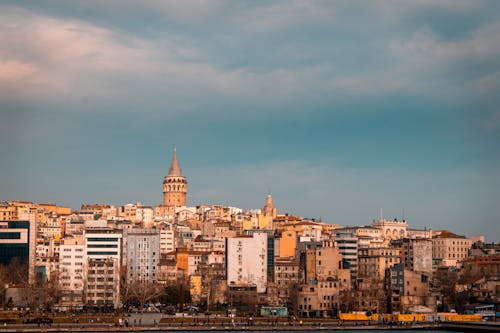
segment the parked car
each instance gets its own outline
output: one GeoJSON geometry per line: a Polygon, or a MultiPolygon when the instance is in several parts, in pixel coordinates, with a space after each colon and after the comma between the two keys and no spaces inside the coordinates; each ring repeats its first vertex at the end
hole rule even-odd
{"type": "Polygon", "coordinates": [[[197,313],[199,309],[197,308],[199,307],[191,306],[186,306],[185,310],[188,312],[193,313],[197,313]]]}

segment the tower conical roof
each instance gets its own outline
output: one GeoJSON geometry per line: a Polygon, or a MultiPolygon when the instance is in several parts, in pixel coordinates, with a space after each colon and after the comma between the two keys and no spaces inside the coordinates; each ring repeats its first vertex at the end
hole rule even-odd
{"type": "Polygon", "coordinates": [[[182,176],[182,171],[180,167],[179,163],[177,159],[176,151],[176,147],[174,147],[174,152],[170,167],[167,176],[182,176]]]}
{"type": "Polygon", "coordinates": [[[269,206],[267,205],[272,206],[273,204],[272,195],[270,194],[268,194],[266,200],[266,206],[269,206]]]}

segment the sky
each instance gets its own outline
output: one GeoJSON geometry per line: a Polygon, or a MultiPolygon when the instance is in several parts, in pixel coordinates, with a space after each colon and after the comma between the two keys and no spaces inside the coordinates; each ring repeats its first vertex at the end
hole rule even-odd
{"type": "Polygon", "coordinates": [[[166,1],[1,1],[0,7],[0,200],[30,200],[36,202],[51,202],[78,209],[82,203],[108,203],[118,205],[139,202],[152,206],[162,202],[162,181],[168,170],[175,145],[188,186],[188,205],[221,204],[251,209],[264,207],[266,194],[271,193],[279,213],[288,213],[342,225],[366,225],[381,215],[389,219],[405,217],[412,228],[446,229],[469,236],[483,234],[490,241],[500,241],[500,1],[423,0],[407,1],[210,1],[200,0],[166,1]]]}

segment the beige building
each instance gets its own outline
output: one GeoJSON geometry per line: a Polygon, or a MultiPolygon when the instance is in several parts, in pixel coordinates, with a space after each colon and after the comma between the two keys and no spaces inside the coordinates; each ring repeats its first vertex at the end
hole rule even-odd
{"type": "Polygon", "coordinates": [[[387,282],[386,288],[389,292],[389,308],[392,313],[397,312],[405,313],[412,312],[411,308],[422,306],[426,307],[435,312],[436,305],[436,301],[435,297],[430,296],[429,289],[429,275],[424,273],[414,272],[404,268],[404,264],[398,264],[388,270],[386,282],[387,282]]]}
{"type": "Polygon", "coordinates": [[[89,258],[87,262],[87,278],[85,288],[85,300],[87,306],[112,309],[118,308],[120,303],[120,284],[119,279],[120,265],[117,258],[110,257],[103,259],[89,258]]]}
{"type": "Polygon", "coordinates": [[[398,248],[400,253],[401,263],[404,263],[405,268],[417,272],[424,272],[430,274],[433,268],[432,261],[432,240],[423,238],[402,238],[404,239],[392,240],[389,245],[394,248],[398,248]]]}
{"type": "Polygon", "coordinates": [[[160,259],[157,270],[158,277],[157,278],[158,283],[169,285],[174,285],[178,283],[184,276],[184,270],[178,270],[177,263],[176,259],[160,259]]]}
{"type": "Polygon", "coordinates": [[[468,251],[471,249],[473,241],[463,236],[459,236],[450,232],[446,231],[437,231],[435,238],[432,239],[433,247],[433,259],[441,260],[441,266],[456,266],[458,262],[462,261],[468,257],[468,251]]]}
{"type": "Polygon", "coordinates": [[[7,203],[0,203],[0,221],[7,221],[16,220],[17,212],[17,211],[16,207],[7,203]]]}
{"type": "Polygon", "coordinates": [[[60,239],[62,236],[62,229],[61,220],[55,217],[49,217],[43,222],[38,223],[37,237],[55,238],[60,239]]]}
{"type": "Polygon", "coordinates": [[[275,258],[274,267],[274,283],[277,289],[278,301],[280,305],[286,305],[292,303],[292,296],[294,293],[294,289],[299,282],[299,260],[293,257],[281,258],[277,257],[279,258],[275,258]]]}
{"type": "Polygon", "coordinates": [[[202,287],[201,300],[206,302],[208,311],[213,304],[226,302],[226,275],[225,252],[211,252],[203,255],[199,268],[200,275],[203,277],[202,282],[202,287]]]}
{"type": "Polygon", "coordinates": [[[428,228],[430,229],[424,228],[426,229],[407,229],[407,234],[408,238],[414,239],[423,238],[430,239],[433,237],[433,233],[432,229],[428,228]]]}
{"type": "Polygon", "coordinates": [[[5,221],[10,220],[33,220],[37,219],[37,223],[46,216],[45,215],[53,214],[60,215],[67,215],[71,213],[71,208],[57,206],[54,204],[37,204],[32,202],[26,201],[9,201],[5,202],[0,202],[0,219],[5,221]]]}
{"type": "Polygon", "coordinates": [[[387,309],[387,299],[385,289],[385,281],[371,278],[369,277],[364,277],[362,278],[357,278],[354,284],[355,286],[355,290],[349,291],[342,293],[342,301],[341,310],[345,312],[358,311],[366,312],[370,311],[373,313],[386,313],[387,309]]]}
{"type": "Polygon", "coordinates": [[[347,233],[351,233],[355,237],[358,239],[358,248],[376,247],[380,247],[387,243],[382,236],[382,231],[377,228],[369,226],[356,226],[354,227],[348,227],[342,228],[339,232],[347,233]]]}
{"type": "MultiPolygon", "coordinates": [[[[59,270],[60,252],[60,243],[59,239],[50,238],[44,237],[43,238],[37,237],[36,242],[36,254],[35,265],[37,273],[43,272],[42,275],[45,279],[50,280],[54,278],[59,270]]],[[[40,275],[37,277],[41,277],[40,275]]]]}
{"type": "Polygon", "coordinates": [[[305,257],[304,278],[302,282],[297,288],[296,309],[300,316],[316,317],[335,316],[339,308],[340,298],[340,291],[350,289],[351,282],[349,269],[343,268],[342,257],[337,248],[333,247],[333,244],[328,244],[325,242],[323,247],[317,247],[306,250],[305,257]]]}
{"type": "Polygon", "coordinates": [[[118,213],[118,217],[121,219],[133,222],[134,223],[136,222],[136,218],[137,214],[136,213],[137,209],[137,205],[132,204],[129,204],[119,207],[118,213]]]}
{"type": "Polygon", "coordinates": [[[407,229],[408,225],[406,220],[399,221],[395,218],[393,221],[387,220],[383,218],[378,219],[380,220],[373,220],[373,227],[380,229],[383,237],[386,239],[398,239],[402,238],[407,237],[407,229]]]}
{"type": "Polygon", "coordinates": [[[163,186],[163,205],[169,207],[182,206],[186,206],[187,182],[186,177],[182,176],[182,171],[179,164],[176,153],[176,148],[174,148],[174,152],[170,167],[167,176],[164,177],[163,186]]]}
{"type": "Polygon", "coordinates": [[[363,248],[359,249],[358,266],[358,277],[369,277],[377,281],[383,280],[385,276],[385,270],[401,262],[400,252],[400,248],[384,247],[378,248],[363,248]]]}

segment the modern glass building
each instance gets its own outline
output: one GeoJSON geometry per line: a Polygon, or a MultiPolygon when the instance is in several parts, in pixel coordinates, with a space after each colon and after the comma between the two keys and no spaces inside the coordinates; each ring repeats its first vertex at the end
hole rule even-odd
{"type": "Polygon", "coordinates": [[[29,259],[35,254],[30,251],[32,243],[31,234],[30,221],[0,221],[0,265],[7,265],[13,263],[17,263],[26,273],[26,277],[29,277],[30,268],[33,264],[33,261],[29,259]]]}

